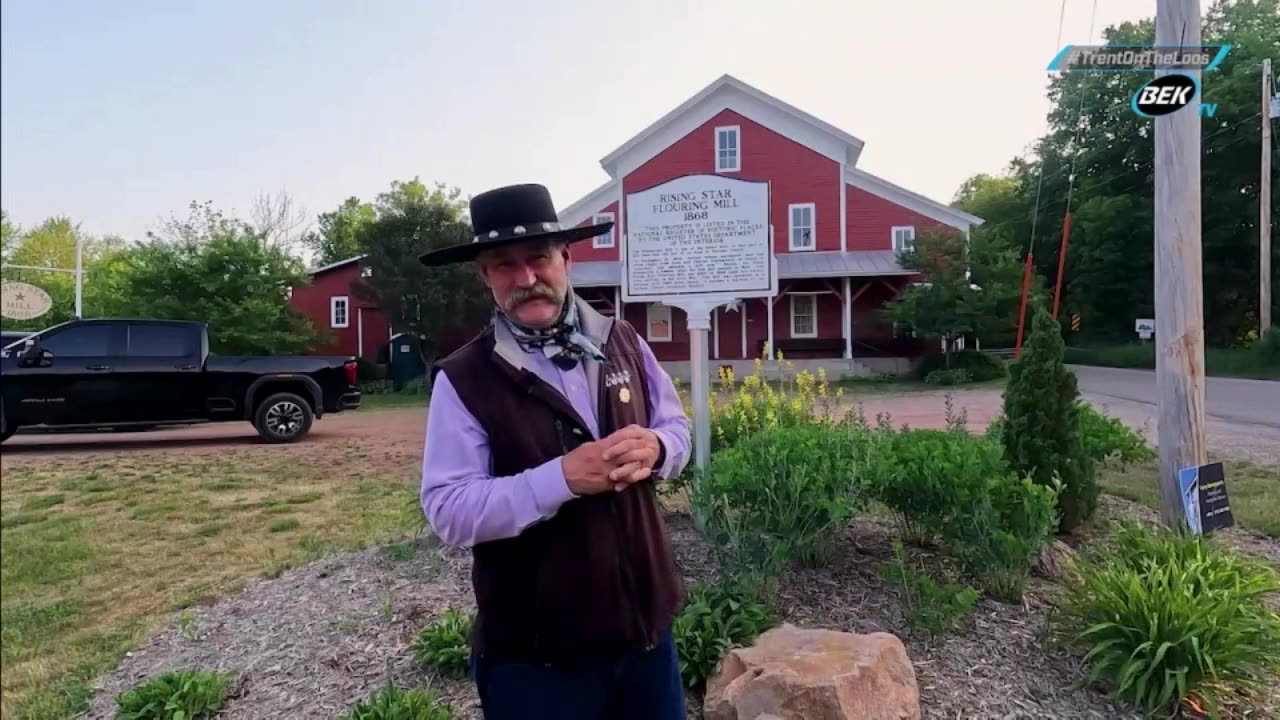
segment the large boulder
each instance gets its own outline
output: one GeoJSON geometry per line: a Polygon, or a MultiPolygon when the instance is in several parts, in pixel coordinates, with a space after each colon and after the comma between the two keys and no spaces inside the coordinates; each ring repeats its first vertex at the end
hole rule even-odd
{"type": "Polygon", "coordinates": [[[807,629],[785,624],[762,634],[753,646],[732,650],[723,660],[717,673],[709,680],[704,703],[704,717],[709,720],[918,720],[921,716],[915,672],[901,640],[889,633],[861,635],[830,630],[807,629]]]}

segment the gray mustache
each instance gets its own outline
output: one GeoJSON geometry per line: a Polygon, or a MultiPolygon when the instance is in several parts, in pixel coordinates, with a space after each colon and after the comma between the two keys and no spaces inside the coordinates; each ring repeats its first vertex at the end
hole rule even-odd
{"type": "Polygon", "coordinates": [[[513,292],[511,296],[507,299],[506,309],[510,310],[516,307],[520,304],[529,300],[538,299],[543,299],[554,303],[559,302],[560,298],[554,289],[544,283],[538,283],[529,288],[520,288],[513,292]]]}

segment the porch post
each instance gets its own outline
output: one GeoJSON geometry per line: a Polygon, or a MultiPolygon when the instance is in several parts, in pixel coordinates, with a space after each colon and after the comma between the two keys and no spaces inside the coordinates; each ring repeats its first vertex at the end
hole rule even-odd
{"type": "Polygon", "coordinates": [[[764,298],[767,310],[767,338],[768,360],[773,360],[776,356],[776,350],[774,345],[773,302],[773,298],[764,298]]]}
{"type": "Polygon", "coordinates": [[[739,310],[741,318],[741,358],[745,360],[751,358],[748,354],[747,323],[747,315],[750,306],[747,300],[740,301],[739,310]]]}
{"type": "Polygon", "coordinates": [[[621,299],[620,286],[615,286],[614,293],[614,307],[615,319],[620,319],[623,317],[623,313],[621,299]]]}
{"type": "Polygon", "coordinates": [[[852,300],[850,292],[850,278],[846,276],[842,280],[842,291],[844,301],[843,306],[843,337],[845,341],[844,359],[852,359],[852,339],[851,326],[852,300]]]}
{"type": "Polygon", "coordinates": [[[713,359],[720,360],[720,342],[719,319],[721,308],[717,306],[712,311],[712,331],[713,359]]]}

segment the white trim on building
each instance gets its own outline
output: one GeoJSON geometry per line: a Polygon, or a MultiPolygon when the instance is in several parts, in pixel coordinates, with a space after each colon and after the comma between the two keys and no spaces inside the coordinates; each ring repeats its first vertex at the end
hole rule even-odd
{"type": "Polygon", "coordinates": [[[345,328],[349,327],[350,322],[350,304],[348,296],[330,296],[330,328],[345,328]]]}

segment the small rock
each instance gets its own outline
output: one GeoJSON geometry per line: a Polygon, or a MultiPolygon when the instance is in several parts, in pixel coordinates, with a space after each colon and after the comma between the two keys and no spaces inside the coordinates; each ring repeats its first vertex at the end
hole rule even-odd
{"type": "Polygon", "coordinates": [[[1035,572],[1042,577],[1057,582],[1075,582],[1079,580],[1079,576],[1074,569],[1074,565],[1077,560],[1077,553],[1068,545],[1060,540],[1044,545],[1041,550],[1035,572]]]}
{"type": "Polygon", "coordinates": [[[704,710],[706,720],[917,720],[921,718],[916,677],[904,645],[896,636],[884,632],[861,635],[831,630],[805,629],[786,623],[761,635],[752,647],[732,650],[724,659],[717,674],[708,682],[704,710]]]}

